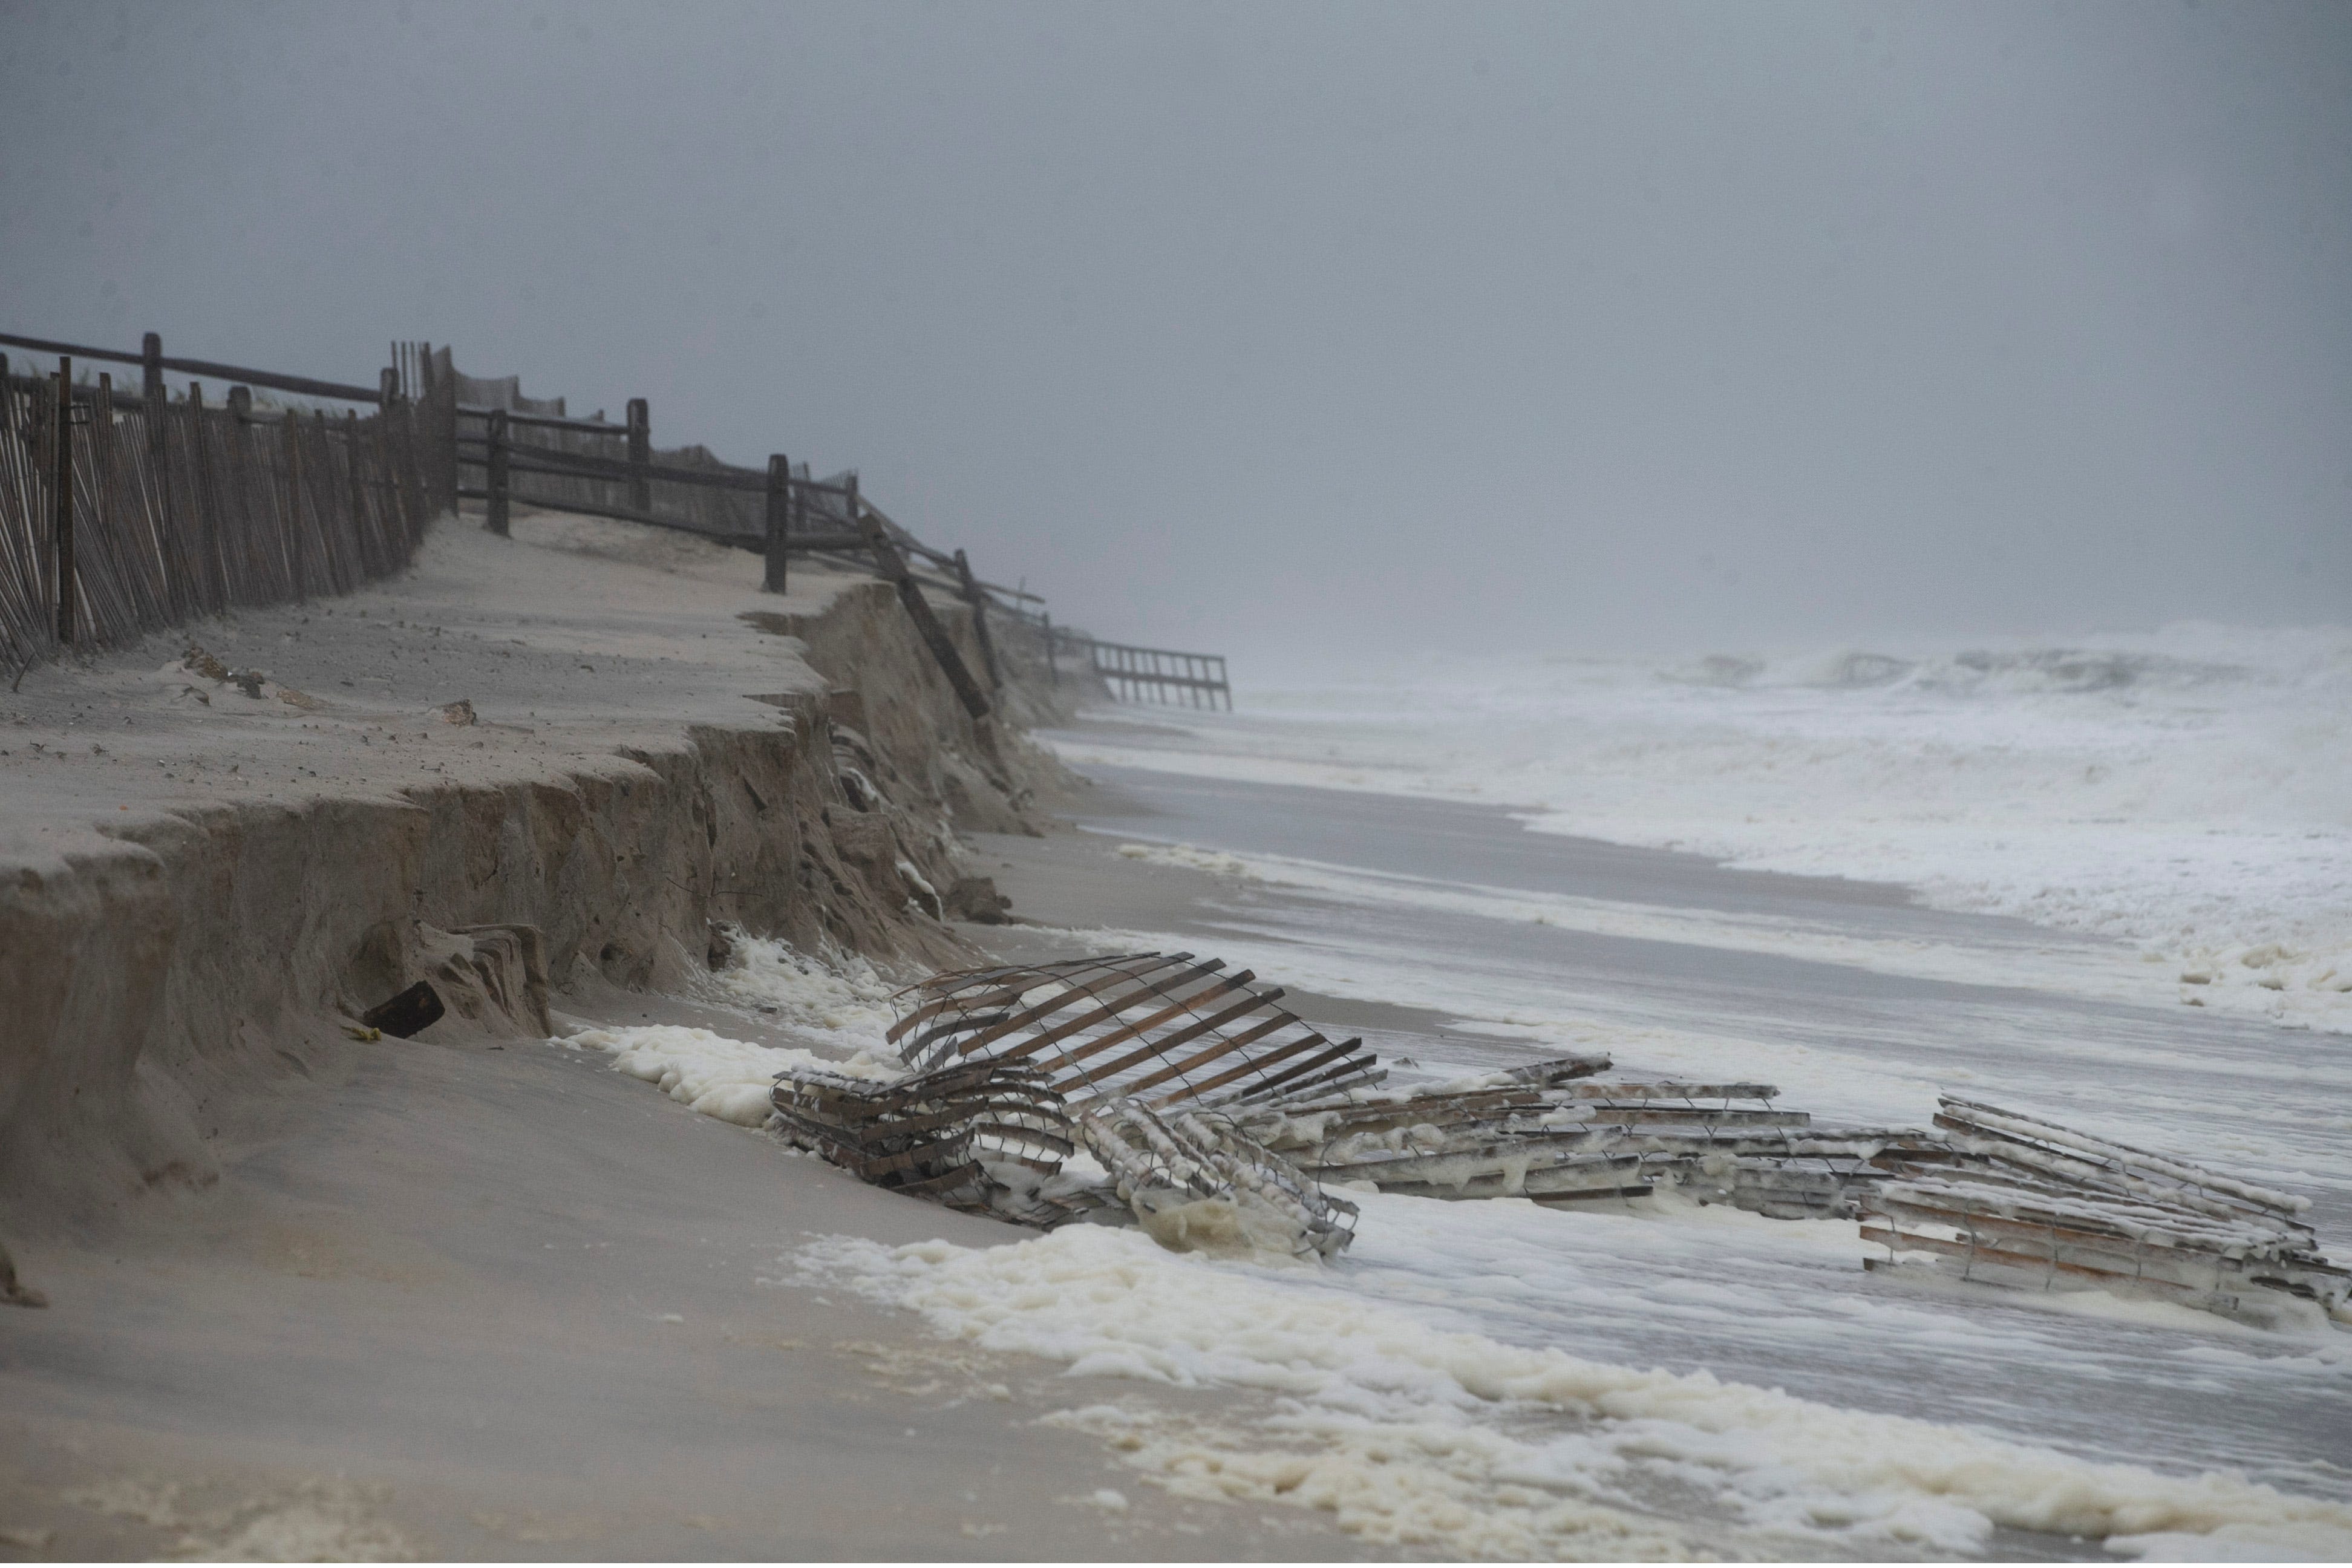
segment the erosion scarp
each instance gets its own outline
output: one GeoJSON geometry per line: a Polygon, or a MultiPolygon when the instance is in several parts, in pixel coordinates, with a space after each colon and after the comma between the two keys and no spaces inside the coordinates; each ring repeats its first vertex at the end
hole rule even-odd
{"type": "MultiPolygon", "coordinates": [[[[757,561],[698,541],[665,542],[659,563],[627,559],[630,526],[545,516],[519,521],[513,541],[445,521],[408,576],[341,601],[247,614],[84,665],[37,671],[0,709],[0,1207],[13,1230],[73,1222],[145,1187],[214,1180],[218,1145],[260,1112],[270,1082],[331,1071],[340,1052],[392,1047],[347,1038],[361,1013],[419,980],[431,982],[448,1007],[425,1037],[457,1042],[547,1034],[548,993],[588,985],[671,990],[723,957],[726,924],[891,963],[968,957],[946,922],[960,891],[954,826],[1019,830],[1026,799],[1052,767],[1024,739],[962,713],[882,584],[850,574],[804,573],[785,597],[757,593],[757,561]]],[[[969,609],[941,605],[950,633],[970,640],[969,609]]]]}

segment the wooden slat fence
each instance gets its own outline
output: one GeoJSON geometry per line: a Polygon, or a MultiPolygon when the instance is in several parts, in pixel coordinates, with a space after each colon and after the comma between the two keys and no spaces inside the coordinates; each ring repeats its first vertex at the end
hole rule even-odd
{"type": "Polygon", "coordinates": [[[1089,660],[1092,670],[1125,700],[1148,700],[1231,710],[1233,698],[1223,656],[1108,643],[1096,638],[1065,638],[1066,646],[1074,646],[1089,660]]]}
{"type": "Polygon", "coordinates": [[[1022,616],[1044,640],[1054,679],[1059,680],[1059,659],[1066,655],[1077,658],[1084,671],[1097,679],[1117,700],[1144,701],[1231,711],[1232,691],[1223,656],[1113,643],[1053,625],[1048,615],[1022,616]]]}
{"type": "MultiPolygon", "coordinates": [[[[58,372],[0,355],[0,657],[14,672],[65,647],[118,643],[207,613],[348,590],[405,567],[428,520],[448,505],[430,481],[429,406],[395,394],[390,374],[374,389],[202,363],[163,360],[153,337],[140,356],[97,350],[91,355],[145,366],[142,391],[119,397],[109,372],[88,384],[67,379],[68,401],[60,416],[58,372]],[[249,384],[378,405],[371,413],[255,405],[249,384]],[[163,384],[162,370],[193,364],[248,378],[215,402],[198,381],[175,396],[163,384]],[[68,504],[60,510],[57,457],[61,435],[69,442],[68,504]]],[[[79,347],[6,336],[8,346],[79,347]]]]}
{"type": "Polygon", "coordinates": [[[813,553],[877,572],[893,584],[965,707],[980,718],[1004,676],[991,614],[1037,637],[1053,679],[1069,653],[1117,700],[1232,706],[1222,657],[1105,642],[1054,625],[1038,596],[977,577],[964,553],[930,547],[861,495],[855,470],[820,479],[778,454],[761,469],[728,465],[699,445],[655,450],[646,400],[631,400],[624,422],[570,416],[564,400],[525,397],[517,377],[478,378],[456,371],[447,347],[396,342],[373,387],[164,354],[153,332],[136,353],[1,333],[0,345],[46,355],[141,366],[140,391],[118,396],[110,374],[78,384],[68,369],[62,415],[57,374],[0,356],[0,658],[16,672],[64,647],[119,642],[200,615],[352,588],[405,567],[427,521],[468,499],[484,500],[490,528],[503,534],[516,503],[570,510],[689,531],[764,554],[766,588],[782,591],[790,556],[813,553]],[[960,598],[971,607],[982,669],[976,679],[930,612],[926,594],[960,598]],[[362,405],[368,410],[256,406],[251,388],[362,405]],[[211,401],[198,380],[174,394],[166,372],[228,379],[227,397],[211,401]],[[57,461],[63,431],[71,475],[61,509],[57,461]]]}

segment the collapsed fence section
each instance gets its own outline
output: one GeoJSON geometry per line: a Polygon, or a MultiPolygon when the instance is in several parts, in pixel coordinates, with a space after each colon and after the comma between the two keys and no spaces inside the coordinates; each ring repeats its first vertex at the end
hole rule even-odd
{"type": "MultiPolygon", "coordinates": [[[[0,354],[0,656],[16,669],[60,648],[113,643],[227,608],[346,592],[406,566],[428,520],[449,503],[431,480],[430,410],[382,386],[373,413],[258,406],[244,384],[214,404],[199,381],[173,396],[159,374],[163,363],[151,336],[146,355],[102,355],[149,365],[142,393],[118,399],[110,374],[79,384],[68,355],[53,374],[26,373],[0,354]]],[[[355,398],[368,388],[306,383],[316,395],[355,398]]]]}

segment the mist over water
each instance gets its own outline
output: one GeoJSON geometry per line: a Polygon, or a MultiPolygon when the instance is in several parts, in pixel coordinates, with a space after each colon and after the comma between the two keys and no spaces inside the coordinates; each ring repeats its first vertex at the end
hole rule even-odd
{"type": "Polygon", "coordinates": [[[2352,12],[2335,5],[6,5],[0,79],[15,128],[0,158],[0,311],[13,330],[129,346],[153,328],[174,352],[364,380],[395,335],[454,343],[462,366],[592,410],[649,396],[659,438],[856,468],[893,514],[1106,637],[1229,651],[1244,668],[1374,651],[1729,653],[2141,628],[2188,618],[2260,626],[2342,622],[2352,573],[2352,12]]]}

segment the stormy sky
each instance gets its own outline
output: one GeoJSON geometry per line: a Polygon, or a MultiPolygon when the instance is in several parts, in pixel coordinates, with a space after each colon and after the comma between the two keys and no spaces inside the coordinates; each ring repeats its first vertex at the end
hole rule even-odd
{"type": "Polygon", "coordinates": [[[454,343],[461,366],[591,410],[647,395],[658,440],[856,468],[892,515],[1101,635],[1273,658],[1390,647],[1547,652],[1795,647],[2143,627],[2186,617],[2275,625],[2352,619],[2352,5],[1059,5],[110,4],[0,5],[0,329],[131,347],[156,329],[171,352],[367,381],[395,336],[454,343]]]}

